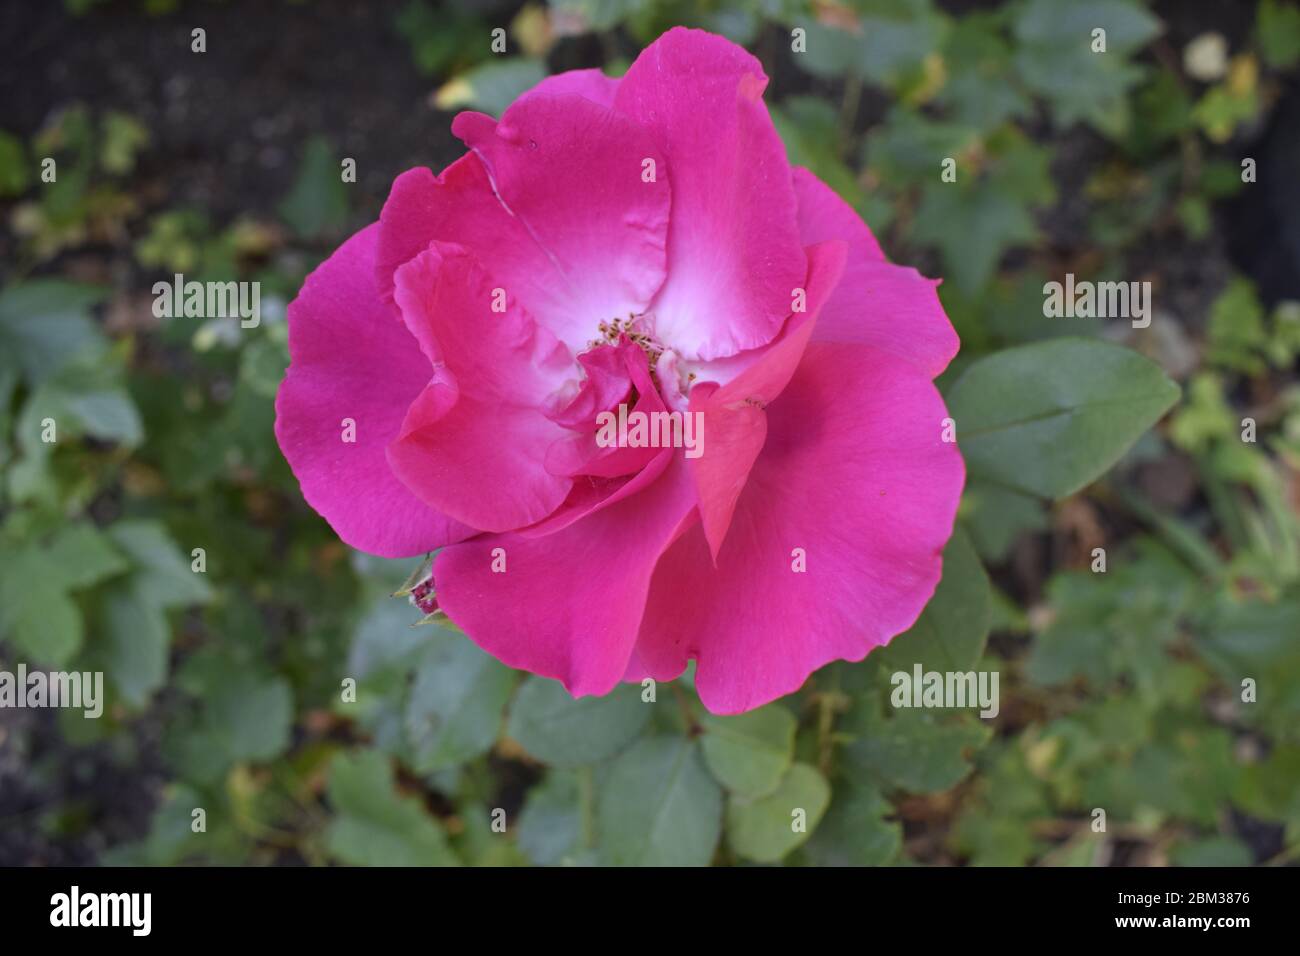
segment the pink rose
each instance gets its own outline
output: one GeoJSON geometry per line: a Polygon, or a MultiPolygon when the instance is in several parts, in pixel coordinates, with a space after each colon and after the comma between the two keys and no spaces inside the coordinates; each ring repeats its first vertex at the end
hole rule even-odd
{"type": "Polygon", "coordinates": [[[809,171],[791,168],[761,98],[767,79],[753,56],[717,35],[675,28],[646,49],[620,81],[586,70],[551,77],[516,101],[500,119],[462,112],[452,126],[470,150],[437,177],[420,167],[398,177],[379,221],[353,236],[310,276],[289,310],[291,364],[277,398],[276,435],[307,499],[349,545],[380,556],[405,557],[439,549],[423,604],[439,608],[477,644],[509,665],[561,680],[573,695],[606,694],[621,680],[672,679],[694,658],[699,697],[713,713],[744,712],[798,689],[810,672],[836,659],[857,660],[911,626],[934,591],[965,476],[957,446],[942,440],[945,406],[932,381],[959,349],[931,279],[889,262],[860,218],[809,171]],[[682,444],[687,422],[698,426],[694,447],[637,444],[628,433],[611,444],[608,423],[619,412],[674,422],[682,444]]]}

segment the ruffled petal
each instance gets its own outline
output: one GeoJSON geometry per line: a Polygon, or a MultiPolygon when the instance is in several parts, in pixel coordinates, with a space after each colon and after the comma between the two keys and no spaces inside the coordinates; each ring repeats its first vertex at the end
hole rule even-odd
{"type": "Polygon", "coordinates": [[[575,416],[602,399],[608,403],[592,410],[580,425],[568,424],[574,435],[552,446],[548,454],[547,466],[554,474],[613,478],[638,472],[657,456],[658,448],[650,444],[639,446],[619,444],[617,432],[625,399],[635,390],[637,400],[627,411],[628,420],[635,416],[652,422],[656,414],[665,412],[666,407],[651,377],[645,352],[624,335],[616,345],[604,345],[580,357],[589,375],[572,403],[564,408],[557,421],[573,421],[575,416]],[[602,416],[608,416],[608,425],[602,429],[602,416]],[[616,400],[608,400],[611,393],[620,393],[616,400]],[[621,380],[621,388],[612,383],[621,380]]]}
{"type": "Polygon", "coordinates": [[[423,501],[479,529],[505,531],[541,520],[563,502],[572,484],[568,477],[553,475],[544,467],[549,446],[570,433],[546,415],[548,401],[573,366],[567,351],[546,329],[539,327],[518,303],[505,298],[503,311],[495,311],[494,283],[466,250],[453,244],[435,243],[397,271],[396,299],[406,323],[428,357],[433,373],[419,399],[413,403],[387,453],[395,474],[423,501]]]}
{"type": "Polygon", "coordinates": [[[798,366],[824,303],[832,295],[844,267],[845,245],[833,240],[808,248],[809,271],[806,281],[806,309],[791,316],[780,337],[750,365],[719,388],[710,388],[707,384],[696,386],[690,394],[690,410],[702,416],[699,431],[704,438],[703,453],[689,462],[698,493],[703,530],[715,558],[729,528],[734,508],[767,435],[765,407],[779,396],[798,366]]]}
{"type": "Polygon", "coordinates": [[[384,447],[398,434],[404,414],[429,380],[430,364],[391,306],[381,303],[373,278],[378,229],[375,224],[354,235],[308,277],[298,297],[288,307],[290,365],[276,397],[275,435],[309,503],[349,546],[384,557],[395,558],[424,553],[477,533],[419,500],[389,470],[384,447]],[[350,423],[356,441],[345,441],[350,423]]]}
{"type": "Polygon", "coordinates": [[[774,337],[791,309],[793,291],[803,280],[807,268],[796,224],[796,206],[786,154],[761,98],[767,79],[758,61],[743,49],[719,36],[675,27],[642,51],[618,86],[614,108],[646,127],[667,156],[673,191],[668,250],[668,277],[651,307],[658,340],[684,358],[716,358],[763,345],[774,337]]]}
{"type": "Polygon", "coordinates": [[[462,113],[453,121],[453,131],[473,150],[435,179],[427,169],[410,170],[397,179],[382,214],[381,271],[394,270],[436,240],[457,242],[476,256],[502,288],[577,354],[599,335],[599,323],[643,313],[664,279],[670,196],[668,176],[660,174],[650,182],[643,177],[643,162],[653,162],[662,174],[665,162],[648,135],[631,120],[580,96],[537,93],[520,98],[497,122],[484,114],[462,113]]]}
{"type": "Polygon", "coordinates": [[[558,95],[578,95],[607,108],[612,108],[620,79],[608,76],[598,69],[582,69],[569,71],[549,76],[526,92],[523,97],[535,94],[558,95]]]}
{"type": "Polygon", "coordinates": [[[508,665],[562,681],[573,696],[607,694],[626,673],[656,561],[681,530],[693,509],[693,490],[678,457],[660,478],[639,492],[591,513],[579,521],[544,537],[509,535],[485,536],[442,550],[434,563],[435,588],[440,607],[475,643],[508,665]]]}
{"type": "Polygon", "coordinates": [[[927,279],[914,269],[887,263],[874,236],[854,210],[810,172],[801,168],[794,170],[794,186],[799,205],[799,228],[802,241],[809,244],[837,238],[848,243],[849,250],[844,274],[836,291],[825,305],[813,337],[814,341],[854,343],[877,347],[909,361],[934,378],[943,371],[959,349],[959,339],[945,313],[937,293],[938,280],[927,279]]]}
{"type": "Polygon", "coordinates": [[[856,660],[912,625],[931,596],[941,574],[941,551],[951,533],[964,479],[964,465],[955,445],[941,440],[944,403],[929,378],[918,369],[879,349],[813,342],[781,397],[767,408],[768,438],[737,504],[729,533],[714,567],[704,533],[697,525],[682,535],[657,566],[636,653],[647,674],[669,680],[696,658],[696,687],[705,706],[715,713],[740,713],[797,690],[812,671],[836,659],[856,660]]]}

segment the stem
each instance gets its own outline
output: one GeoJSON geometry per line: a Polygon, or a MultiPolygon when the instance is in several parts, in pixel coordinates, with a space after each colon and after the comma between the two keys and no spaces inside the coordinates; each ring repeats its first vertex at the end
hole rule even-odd
{"type": "Polygon", "coordinates": [[[595,844],[594,821],[594,774],[591,766],[582,766],[577,771],[579,791],[580,829],[580,845],[583,850],[589,849],[595,844]]]}
{"type": "Polygon", "coordinates": [[[688,736],[694,737],[702,731],[695,718],[694,710],[688,697],[678,684],[675,682],[670,685],[676,697],[688,736]]]}
{"type": "Polygon", "coordinates": [[[841,157],[847,161],[862,92],[862,81],[856,74],[852,74],[847,78],[844,94],[841,105],[839,139],[839,150],[841,157]]]}

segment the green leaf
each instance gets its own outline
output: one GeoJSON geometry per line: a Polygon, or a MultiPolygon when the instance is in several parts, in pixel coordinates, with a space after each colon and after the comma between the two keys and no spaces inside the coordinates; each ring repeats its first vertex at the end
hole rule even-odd
{"type": "Polygon", "coordinates": [[[0,131],[0,197],[17,196],[25,191],[30,180],[26,152],[20,139],[4,131],[0,131]]]}
{"type": "Polygon", "coordinates": [[[0,553],[0,636],[8,636],[18,649],[34,662],[59,667],[69,661],[83,642],[82,614],[66,592],[86,587],[123,570],[126,562],[108,543],[106,538],[89,524],[78,523],[63,527],[47,540],[18,546],[8,545],[0,553]]]}
{"type": "Polygon", "coordinates": [[[410,627],[418,613],[407,601],[394,599],[385,592],[369,601],[357,625],[348,660],[348,674],[360,679],[406,669],[414,666],[429,637],[427,630],[410,627]]]}
{"type": "Polygon", "coordinates": [[[929,0],[866,0],[860,7],[861,13],[855,30],[850,31],[824,25],[814,20],[797,23],[807,31],[807,52],[793,58],[800,67],[818,76],[834,78],[846,73],[862,77],[889,88],[896,85],[929,54],[941,45],[946,24],[929,0]]]}
{"type": "Polygon", "coordinates": [[[943,556],[943,575],[934,595],[913,627],[876,653],[880,664],[888,671],[912,671],[915,664],[920,664],[923,671],[968,671],[975,667],[983,653],[991,616],[991,592],[987,576],[972,546],[964,533],[958,529],[949,541],[943,556]]]}
{"type": "Polygon", "coordinates": [[[549,772],[543,782],[529,791],[519,821],[517,837],[521,849],[536,865],[556,865],[573,854],[580,844],[582,833],[579,784],[575,772],[559,770],[549,772]]]}
{"type": "Polygon", "coordinates": [[[145,436],[138,409],[124,388],[113,388],[65,394],[62,398],[63,410],[73,418],[80,432],[101,440],[115,442],[129,446],[139,445],[145,436]]]}
{"type": "Polygon", "coordinates": [[[62,526],[45,548],[44,558],[50,563],[51,571],[66,588],[76,589],[86,587],[124,571],[128,566],[126,561],[105,535],[89,523],[80,522],[62,526]]]}
{"type": "Polygon", "coordinates": [[[1014,20],[1014,33],[1019,45],[1014,60],[1020,78],[1030,90],[1048,99],[1058,129],[1084,119],[1102,132],[1113,137],[1126,132],[1131,121],[1127,93],[1144,76],[1144,70],[1128,61],[1128,56],[1160,32],[1161,24],[1139,4],[1126,0],[1091,0],[1086,5],[1068,0],[1030,0],[1014,20]],[[1106,52],[1092,52],[1093,29],[1106,30],[1106,52]]]}
{"type": "Polygon", "coordinates": [[[1025,203],[984,183],[975,184],[968,188],[958,184],[941,183],[937,181],[926,186],[914,223],[914,238],[919,242],[936,246],[943,253],[946,272],[965,292],[972,293],[980,289],[992,275],[1004,251],[1013,246],[1034,240],[1038,234],[1035,223],[1025,203]]]}
{"type": "Polygon", "coordinates": [[[0,364],[16,363],[31,384],[38,384],[75,360],[102,361],[107,349],[106,341],[88,315],[91,307],[103,299],[107,290],[100,287],[54,279],[39,279],[11,286],[0,292],[0,364]]]}
{"type": "Polygon", "coordinates": [[[1027,764],[1025,749],[1016,738],[1008,737],[994,743],[980,755],[980,774],[972,783],[968,797],[963,800],[950,836],[955,849],[968,856],[971,865],[1023,866],[1040,850],[1040,844],[1028,822],[1050,814],[1042,784],[1027,764]]]}
{"type": "Polygon", "coordinates": [[[454,851],[466,865],[477,867],[507,867],[528,865],[529,861],[516,842],[503,835],[509,827],[509,821],[502,815],[505,809],[488,805],[477,799],[466,798],[458,806],[458,818],[461,826],[451,842],[454,851]],[[505,829],[497,829],[498,820],[505,829]]]}
{"type": "Polygon", "coordinates": [[[1208,357],[1212,364],[1253,375],[1263,374],[1266,366],[1262,355],[1269,341],[1264,319],[1264,308],[1250,279],[1238,277],[1233,279],[1215,299],[1210,308],[1208,332],[1208,357]]]}
{"type": "Polygon", "coordinates": [[[1254,861],[1254,856],[1247,844],[1234,837],[1214,836],[1203,839],[1185,842],[1174,847],[1171,853],[1171,860],[1175,865],[1185,867],[1241,867],[1250,866],[1254,861]]]}
{"type": "Polygon", "coordinates": [[[171,630],[161,609],[140,595],[134,586],[115,589],[105,599],[103,610],[104,639],[103,667],[123,698],[133,707],[142,707],[152,693],[162,686],[167,676],[171,630]]]}
{"type": "Polygon", "coordinates": [[[699,739],[705,762],[716,779],[729,790],[751,797],[761,796],[774,790],[792,763],[797,722],[792,714],[780,704],[773,704],[743,714],[732,716],[705,715],[701,723],[706,733],[699,739]]]}
{"type": "Polygon", "coordinates": [[[988,482],[970,479],[964,492],[960,515],[982,557],[991,562],[999,562],[1005,559],[1018,537],[1025,532],[1042,530],[1049,526],[1044,506],[1040,499],[988,482]]]}
{"type": "Polygon", "coordinates": [[[1226,804],[1237,783],[1241,771],[1232,754],[1233,741],[1229,733],[1218,727],[1201,727],[1192,732],[1185,729],[1165,740],[1158,740],[1142,748],[1135,756],[1130,767],[1122,768],[1132,781],[1140,781],[1137,797],[1140,806],[1150,807],[1170,815],[1189,820],[1206,828],[1214,827],[1226,810],[1226,804]]]}
{"type": "Polygon", "coordinates": [[[1138,538],[1132,547],[1110,554],[1112,565],[1105,574],[1082,570],[1056,574],[1047,586],[1053,614],[1036,638],[1024,671],[1033,683],[1054,686],[1083,676],[1096,688],[1124,678],[1145,693],[1156,693],[1158,683],[1171,672],[1164,646],[1178,636],[1179,620],[1201,586],[1197,575],[1165,548],[1150,539],[1138,538]]]}
{"type": "Polygon", "coordinates": [[[134,168],[137,153],[148,144],[150,137],[147,129],[135,118],[125,113],[111,111],[104,116],[100,157],[101,164],[105,171],[117,175],[125,175],[134,168]]]}
{"type": "Polygon", "coordinates": [[[601,786],[596,807],[601,856],[610,864],[622,866],[704,866],[710,862],[720,834],[722,814],[722,792],[705,769],[697,747],[689,739],[655,736],[642,740],[613,761],[601,786]]]}
{"type": "Polygon", "coordinates": [[[545,66],[541,61],[523,58],[497,56],[454,78],[439,89],[435,96],[435,105],[441,110],[472,109],[498,116],[524,92],[541,82],[547,76],[545,66]]]}
{"type": "Polygon", "coordinates": [[[847,760],[846,771],[857,781],[886,783],[910,792],[923,793],[944,791],[962,780],[971,770],[966,753],[984,745],[993,732],[986,724],[967,715],[952,720],[950,714],[917,709],[894,709],[890,717],[881,716],[874,706],[862,707],[848,728],[856,737],[845,749],[847,760]]]}
{"type": "MultiPolygon", "coordinates": [[[[0,363],[0,474],[13,458],[11,440],[12,429],[15,418],[14,401],[19,385],[19,374],[17,369],[0,363]]],[[[6,483],[0,479],[0,492],[6,483]]]]}
{"type": "Polygon", "coordinates": [[[879,866],[888,864],[896,858],[902,846],[901,824],[884,819],[893,809],[876,787],[846,781],[837,781],[829,810],[804,849],[809,862],[819,866],[879,866]]]}
{"type": "Polygon", "coordinates": [[[314,136],[307,141],[296,180],[290,192],[280,204],[279,214],[300,236],[311,237],[337,233],[346,225],[348,213],[348,199],[347,188],[342,179],[342,168],[329,141],[320,136],[314,136]]]}
{"type": "Polygon", "coordinates": [[[949,106],[951,117],[959,123],[985,130],[992,130],[1008,120],[1028,116],[1031,108],[1029,100],[1009,76],[1011,52],[1002,35],[997,14],[970,13],[958,20],[949,36],[943,58],[949,75],[961,79],[946,83],[938,96],[939,101],[949,106]]]}
{"type": "Polygon", "coordinates": [[[467,13],[440,3],[437,8],[425,0],[410,0],[393,20],[397,32],[407,40],[416,69],[425,75],[448,72],[456,63],[480,60],[491,55],[490,36],[483,28],[483,21],[471,11],[467,13]]]}
{"type": "Polygon", "coordinates": [[[278,677],[270,677],[244,672],[236,672],[209,691],[205,720],[215,734],[225,757],[232,761],[263,761],[273,758],[287,747],[293,716],[293,696],[287,681],[278,677]]]}
{"type": "Polygon", "coordinates": [[[650,716],[652,705],[641,701],[638,688],[622,684],[604,697],[572,698],[558,682],[532,675],[521,687],[511,708],[507,733],[535,758],[552,766],[571,767],[594,763],[614,755],[639,735],[650,716]]]}
{"type": "Polygon", "coordinates": [[[1300,746],[1285,744],[1276,747],[1265,760],[1246,766],[1237,781],[1237,788],[1233,795],[1235,803],[1254,816],[1287,822],[1293,832],[1300,833],[1300,746]]]}
{"type": "Polygon", "coordinates": [[[753,798],[733,794],[729,800],[726,821],[728,843],[738,855],[760,862],[777,862],[807,839],[816,827],[830,802],[831,793],[829,785],[816,769],[806,764],[798,763],[790,767],[775,790],[764,796],[753,798]]]}
{"type": "Polygon", "coordinates": [[[1256,24],[1257,41],[1264,60],[1270,67],[1281,69],[1290,68],[1300,61],[1300,8],[1283,0],[1261,0],[1258,9],[1256,24]]]}
{"type": "Polygon", "coordinates": [[[1085,6],[1071,0],[1029,0],[1014,21],[1014,33],[1023,42],[1074,48],[1080,46],[1090,51],[1091,33],[1094,28],[1106,29],[1107,51],[1130,52],[1143,46],[1161,32],[1161,23],[1136,0],[1090,0],[1085,6]]]}
{"type": "MultiPolygon", "coordinates": [[[[1011,247],[1036,240],[1038,233],[1032,210],[1050,203],[1055,193],[1049,170],[1050,153],[1013,128],[1002,128],[980,146],[982,172],[971,172],[964,160],[959,163],[956,183],[944,183],[937,174],[940,157],[959,158],[965,150],[953,150],[925,155],[921,168],[931,173],[922,179],[923,191],[914,226],[914,239],[938,247],[943,254],[946,273],[964,294],[973,295],[983,288],[994,272],[1003,253],[1011,247]]],[[[955,135],[960,128],[950,128],[949,136],[955,135]]]]}
{"type": "Polygon", "coordinates": [[[3,583],[0,587],[0,594],[4,599],[0,612],[0,630],[30,662],[56,667],[66,664],[81,646],[83,638],[83,623],[81,613],[65,592],[42,579],[15,576],[1,566],[3,583]]]}
{"type": "Polygon", "coordinates": [[[957,425],[957,438],[971,475],[1042,497],[1057,498],[1072,494],[1104,473],[1177,399],[1179,390],[1154,363],[1129,349],[1103,342],[1079,339],[1056,339],[1001,351],[973,363],[948,392],[948,406],[957,425]]]}
{"type": "Polygon", "coordinates": [[[1291,591],[1284,600],[1269,604],[1260,602],[1239,604],[1221,595],[1195,635],[1196,646],[1205,659],[1225,680],[1232,695],[1240,700],[1243,690],[1243,680],[1250,679],[1255,682],[1256,701],[1239,705],[1247,716],[1254,717],[1256,711],[1278,716],[1283,726],[1300,714],[1300,615],[1300,594],[1291,591]]]}
{"type": "Polygon", "coordinates": [[[108,533],[120,550],[129,557],[135,568],[134,573],[141,598],[161,608],[177,607],[207,601],[211,591],[200,574],[192,570],[191,563],[180,553],[163,525],[159,522],[132,519],[117,522],[108,529],[108,533]]]}
{"type": "MultiPolygon", "coordinates": [[[[867,196],[853,172],[840,157],[838,119],[836,112],[826,101],[814,97],[800,96],[785,99],[779,108],[772,107],[770,111],[775,126],[784,143],[790,164],[807,168],[865,217],[874,212],[867,196]]],[[[870,218],[872,228],[879,232],[886,224],[881,216],[872,214],[870,218]]]]}
{"type": "MultiPolygon", "coordinates": [[[[924,184],[938,178],[941,157],[956,157],[982,144],[977,129],[966,125],[932,118],[896,105],[887,115],[883,123],[869,131],[863,144],[863,156],[872,171],[886,182],[897,184],[924,184]]],[[[959,170],[958,181],[962,180],[959,170]]],[[[942,184],[949,187],[955,184],[942,184]]]]}
{"type": "Polygon", "coordinates": [[[488,751],[496,741],[502,713],[514,683],[514,673],[462,636],[449,634],[435,639],[425,652],[416,673],[404,716],[407,739],[413,754],[413,768],[422,773],[432,772],[461,764],[488,751]]]}
{"type": "Polygon", "coordinates": [[[326,839],[331,854],[347,864],[370,866],[457,866],[460,862],[448,846],[443,829],[422,808],[418,800],[397,794],[392,769],[383,753],[371,750],[337,756],[331,766],[328,795],[337,815],[327,828],[326,839]]]}

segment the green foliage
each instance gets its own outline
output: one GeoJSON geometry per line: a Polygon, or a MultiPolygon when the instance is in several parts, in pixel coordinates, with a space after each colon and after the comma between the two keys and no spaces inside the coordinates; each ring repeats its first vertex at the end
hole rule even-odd
{"type": "Polygon", "coordinates": [[[413,766],[423,773],[457,766],[488,751],[497,739],[502,710],[514,684],[514,676],[511,671],[467,641],[453,636],[435,642],[421,653],[404,715],[407,738],[412,750],[413,766]]]}
{"type": "Polygon", "coordinates": [[[736,794],[752,798],[765,796],[777,788],[792,764],[797,722],[788,711],[779,706],[769,706],[745,714],[728,717],[708,716],[702,722],[705,733],[701,740],[703,755],[713,775],[736,794]]]}
{"type": "Polygon", "coordinates": [[[94,362],[102,360],[107,350],[104,338],[89,316],[89,309],[104,298],[105,290],[97,287],[54,279],[43,279],[9,286],[0,293],[0,360],[5,366],[22,373],[30,386],[39,385],[77,359],[94,362]]]}
{"type": "Polygon", "coordinates": [[[32,140],[25,153],[12,141],[0,147],[7,193],[14,196],[40,188],[36,199],[17,205],[10,220],[14,231],[23,241],[19,260],[25,263],[45,261],[65,249],[85,242],[120,235],[126,221],[136,210],[136,201],[121,188],[120,179],[133,172],[137,153],[148,144],[148,132],[132,115],[110,110],[95,118],[84,105],[74,104],[54,113],[32,140]],[[13,163],[33,162],[30,172],[14,170],[13,163]]]}
{"type": "Polygon", "coordinates": [[[697,745],[687,738],[656,735],[644,738],[613,761],[599,787],[595,820],[600,834],[601,861],[614,865],[667,866],[695,866],[709,864],[718,841],[722,822],[722,790],[708,774],[697,745]]]}
{"type": "Polygon", "coordinates": [[[1300,9],[1281,0],[1260,0],[1256,24],[1257,36],[1263,58],[1269,66],[1280,68],[1293,67],[1300,59],[1300,9]]]}
{"type": "Polygon", "coordinates": [[[1174,404],[1179,390],[1156,365],[1129,350],[1099,342],[1063,339],[998,352],[971,365],[947,393],[951,412],[959,427],[958,437],[971,474],[1029,494],[1050,498],[1063,497],[1085,486],[1110,467],[1137,438],[1174,404]]]}
{"type": "Polygon", "coordinates": [[[830,801],[830,786],[816,769],[805,764],[795,764],[783,775],[773,792],[761,796],[731,795],[726,814],[726,828],[730,845],[739,856],[762,863],[778,862],[807,839],[807,835],[820,821],[830,801]]]}
{"type": "Polygon", "coordinates": [[[1261,374],[1269,365],[1281,369],[1289,367],[1300,353],[1300,311],[1294,303],[1278,307],[1268,321],[1253,286],[1248,280],[1238,277],[1227,286],[1211,306],[1208,332],[1209,360],[1212,364],[1231,371],[1255,375],[1261,374]]]}
{"type": "Polygon", "coordinates": [[[614,755],[640,734],[651,714],[632,687],[621,688],[602,698],[584,698],[574,701],[557,682],[538,677],[530,677],[524,682],[511,708],[508,732],[530,755],[553,766],[570,767],[592,764],[614,755]]]}
{"type": "Polygon", "coordinates": [[[1142,69],[1131,61],[1131,55],[1159,33],[1160,23],[1135,0],[1092,0],[1085,4],[1059,0],[1028,0],[1015,15],[1013,33],[1019,44],[1014,59],[1017,73],[1028,89],[1049,102],[1055,122],[1062,127],[1084,120],[1105,134],[1117,137],[1127,132],[1132,119],[1126,94],[1142,79],[1142,69]]]}
{"type": "Polygon", "coordinates": [[[1031,211],[1050,202],[1055,194],[1047,173],[1048,153],[1014,130],[1009,128],[964,148],[979,152],[982,170],[974,175],[957,174],[957,183],[946,183],[934,175],[924,186],[914,225],[914,240],[939,248],[955,282],[963,292],[971,294],[982,288],[992,275],[1002,253],[1013,246],[1033,241],[1038,235],[1031,211]]]}
{"type": "Polygon", "coordinates": [[[22,194],[26,189],[31,177],[25,147],[20,139],[0,129],[0,198],[22,194]]]}
{"type": "Polygon", "coordinates": [[[546,75],[544,64],[532,59],[516,57],[500,57],[484,63],[453,79],[438,90],[435,101],[438,108],[446,110],[472,109],[498,116],[521,94],[541,81],[546,75]]]}
{"type": "Polygon", "coordinates": [[[940,43],[948,24],[930,0],[869,0],[859,6],[858,28],[850,32],[812,22],[807,25],[809,50],[817,53],[809,57],[805,68],[822,76],[851,75],[890,87],[900,87],[940,43]]]}
{"type": "Polygon", "coordinates": [[[343,862],[359,865],[436,866],[454,864],[457,859],[448,846],[443,830],[429,819],[415,799],[397,792],[391,768],[381,753],[367,752],[355,756],[339,755],[331,767],[328,796],[337,813],[325,836],[332,854],[343,862]]]}
{"type": "Polygon", "coordinates": [[[887,671],[909,671],[919,664],[923,670],[964,671],[975,666],[983,653],[991,621],[991,592],[987,576],[974,549],[964,533],[958,528],[943,553],[943,575],[935,593],[912,628],[875,654],[876,661],[887,671]]]}
{"type": "Polygon", "coordinates": [[[393,24],[409,45],[413,61],[421,72],[427,74],[440,73],[461,65],[486,58],[490,53],[490,39],[488,30],[480,19],[472,15],[454,10],[439,10],[425,0],[411,0],[401,9],[393,24]]]}
{"type": "Polygon", "coordinates": [[[340,163],[328,141],[316,135],[306,141],[297,178],[292,190],[279,207],[280,216],[301,236],[310,237],[339,232],[347,219],[347,189],[342,179],[340,163]]]}

